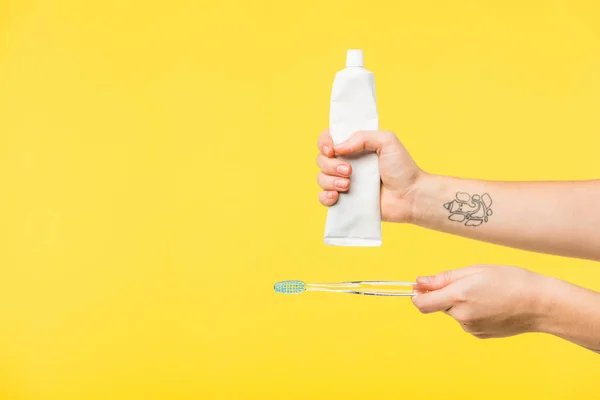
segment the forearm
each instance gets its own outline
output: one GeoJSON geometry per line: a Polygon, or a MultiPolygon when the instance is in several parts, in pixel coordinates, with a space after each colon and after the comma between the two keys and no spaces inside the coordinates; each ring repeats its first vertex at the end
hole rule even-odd
{"type": "Polygon", "coordinates": [[[540,286],[536,301],[539,317],[535,326],[537,331],[554,335],[584,347],[600,354],[600,293],[585,289],[557,279],[546,277],[546,283],[540,286]]]}
{"type": "Polygon", "coordinates": [[[428,228],[474,239],[522,249],[565,256],[600,260],[600,180],[571,182],[498,182],[463,179],[425,174],[419,181],[418,190],[414,193],[412,223],[428,228]],[[467,194],[470,200],[465,202],[467,194]]]}

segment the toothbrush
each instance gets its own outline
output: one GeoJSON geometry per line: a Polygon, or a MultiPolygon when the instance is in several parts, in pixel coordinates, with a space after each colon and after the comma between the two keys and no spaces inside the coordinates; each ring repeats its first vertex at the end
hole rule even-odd
{"type": "Polygon", "coordinates": [[[370,281],[358,281],[334,283],[319,283],[311,284],[296,280],[279,281],[274,285],[274,289],[277,293],[286,294],[299,294],[308,291],[318,291],[333,292],[379,296],[414,296],[413,282],[370,281]]]}

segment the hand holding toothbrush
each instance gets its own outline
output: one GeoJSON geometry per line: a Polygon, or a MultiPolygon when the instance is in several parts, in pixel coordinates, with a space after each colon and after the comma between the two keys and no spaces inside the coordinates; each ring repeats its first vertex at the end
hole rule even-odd
{"type": "Polygon", "coordinates": [[[443,272],[433,276],[419,277],[415,286],[418,294],[411,299],[416,306],[422,313],[444,312],[456,320],[465,331],[479,338],[501,338],[531,332],[538,332],[552,334],[600,353],[600,294],[551,277],[538,274],[519,268],[508,266],[477,265],[469,267],[443,272]]]}

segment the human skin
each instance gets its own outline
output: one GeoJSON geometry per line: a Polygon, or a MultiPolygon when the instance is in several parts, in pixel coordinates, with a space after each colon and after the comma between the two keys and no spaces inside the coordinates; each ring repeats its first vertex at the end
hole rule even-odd
{"type": "Polygon", "coordinates": [[[419,294],[413,297],[413,303],[422,313],[444,312],[454,318],[466,332],[483,339],[505,337],[530,332],[540,332],[554,335],[577,344],[600,354],[600,294],[596,292],[553,278],[512,266],[499,266],[477,265],[450,271],[446,271],[434,276],[417,278],[415,288],[419,294]]]}
{"type": "MultiPolygon", "coordinates": [[[[426,228],[524,250],[600,261],[600,208],[596,206],[600,195],[600,180],[548,182],[500,182],[465,179],[429,174],[418,167],[407,150],[393,133],[384,131],[357,132],[345,142],[334,145],[328,131],[324,131],[319,138],[317,163],[321,170],[316,180],[323,190],[318,197],[323,206],[332,206],[351,186],[351,165],[336,157],[363,151],[378,153],[381,179],[381,212],[383,221],[415,224],[426,228]]],[[[554,334],[595,351],[600,350],[600,294],[571,284],[513,267],[474,266],[463,269],[445,272],[434,277],[422,277],[417,280],[419,294],[412,299],[422,312],[444,311],[459,321],[466,330],[479,337],[499,337],[534,331],[554,334]],[[518,282],[521,290],[504,291],[496,297],[485,295],[498,287],[493,283],[505,280],[511,288],[518,282]],[[536,280],[536,290],[526,290],[522,283],[536,280]]]]}

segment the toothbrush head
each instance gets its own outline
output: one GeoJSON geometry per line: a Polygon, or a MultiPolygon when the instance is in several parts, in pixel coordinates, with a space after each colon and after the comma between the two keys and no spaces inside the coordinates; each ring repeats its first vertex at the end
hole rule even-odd
{"type": "Polygon", "coordinates": [[[290,280],[284,281],[279,282],[274,285],[274,289],[277,293],[286,294],[300,294],[306,290],[306,285],[304,282],[295,280],[290,280]]]}

